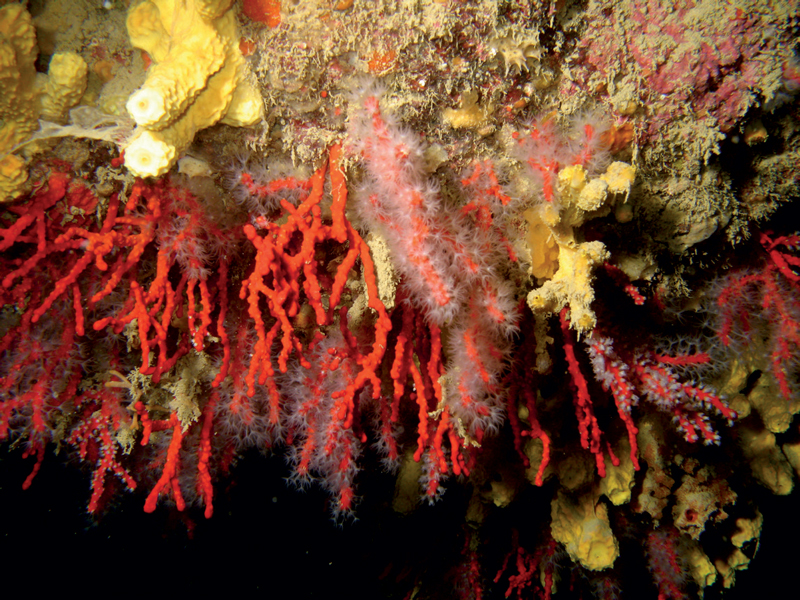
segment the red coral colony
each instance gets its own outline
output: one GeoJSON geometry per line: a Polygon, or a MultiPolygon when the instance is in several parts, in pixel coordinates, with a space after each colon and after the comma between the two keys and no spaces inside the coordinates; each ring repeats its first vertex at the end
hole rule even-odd
{"type": "MultiPolygon", "coordinates": [[[[679,23],[693,20],[694,1],[669,14],[662,32],[676,48],[659,56],[654,39],[626,44],[612,24],[644,29],[648,8],[635,1],[587,21],[588,36],[576,42],[562,3],[535,3],[550,26],[536,29],[511,2],[492,29],[493,43],[479,41],[490,28],[470,2],[440,3],[456,14],[452,46],[429,32],[430,47],[403,55],[379,44],[382,82],[363,76],[340,56],[320,71],[314,110],[288,109],[257,134],[200,132],[191,151],[210,169],[199,177],[177,171],[145,179],[129,174],[114,143],[68,140],[89,150],[81,166],[53,148],[30,159],[28,187],[0,210],[0,440],[6,443],[4,485],[34,496],[66,454],[92,526],[133,514],[198,545],[216,521],[253,526],[269,514],[273,520],[247,546],[215,548],[214,553],[313,552],[355,529],[358,542],[292,568],[304,577],[329,577],[319,590],[348,585],[350,595],[392,598],[691,598],[729,588],[753,558],[767,514],[763,491],[786,497],[800,468],[800,239],[789,212],[800,187],[796,56],[764,35],[768,19],[737,12],[727,36],[704,21],[702,52],[688,57],[679,23]],[[785,54],[772,99],[757,109],[750,83],[769,52],[785,54]],[[248,464],[263,466],[270,496],[242,503],[248,464]],[[588,100],[574,113],[544,99],[556,91],[588,100]],[[721,137],[703,148],[688,141],[704,126],[721,137]],[[456,84],[452,92],[429,79],[433,63],[456,84]],[[467,63],[489,65],[470,90],[467,63]],[[295,153],[270,149],[276,135],[296,143],[295,153]],[[667,150],[665,127],[689,151],[667,150]],[[444,111],[422,98],[427,92],[450,103],[444,111]],[[613,66],[603,46],[624,48],[613,66]],[[368,585],[344,561],[361,562],[368,585]],[[567,62],[582,78],[567,82],[567,62]],[[293,505],[281,515],[273,503],[293,505]]],[[[236,15],[258,45],[289,44],[297,16],[274,1],[268,28],[236,15]]],[[[131,578],[147,561],[169,570],[166,556],[119,556],[116,568],[131,578]]],[[[359,0],[327,8],[323,27],[355,18],[359,0]]],[[[313,94],[258,72],[284,99],[313,94]]],[[[272,558],[263,585],[290,559],[272,558]]],[[[278,597],[306,597],[298,581],[278,597]]]]}

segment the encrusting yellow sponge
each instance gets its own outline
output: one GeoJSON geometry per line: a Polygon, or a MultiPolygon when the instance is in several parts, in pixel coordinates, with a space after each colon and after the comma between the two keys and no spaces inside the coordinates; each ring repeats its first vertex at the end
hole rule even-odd
{"type": "Polygon", "coordinates": [[[605,173],[591,180],[582,165],[571,165],[561,170],[558,175],[559,209],[549,202],[529,211],[524,215],[530,225],[527,240],[532,256],[531,274],[538,278],[548,279],[541,286],[528,293],[527,302],[534,314],[554,314],[569,305],[571,327],[581,333],[589,333],[596,324],[596,316],[591,307],[594,297],[593,281],[595,270],[611,257],[603,242],[597,241],[578,241],[575,230],[587,220],[608,215],[617,202],[627,202],[635,176],[636,167],[622,162],[614,162],[609,165],[605,173]]]}
{"type": "Polygon", "coordinates": [[[619,545],[611,529],[606,505],[596,495],[589,493],[575,497],[560,490],[551,503],[551,533],[555,541],[563,544],[571,559],[589,570],[601,570],[611,567],[619,555],[619,545]]]}
{"type": "Polygon", "coordinates": [[[13,154],[8,154],[0,160],[0,203],[8,202],[12,200],[22,191],[28,177],[25,161],[19,157],[13,154]]]}
{"type": "Polygon", "coordinates": [[[263,103],[259,93],[246,78],[246,65],[239,49],[235,18],[230,0],[145,0],[132,7],[128,15],[127,26],[131,42],[136,47],[146,51],[155,64],[150,68],[144,85],[129,98],[126,108],[139,126],[125,152],[125,164],[136,176],[158,176],[170,169],[193,139],[197,131],[220,122],[235,126],[250,126],[259,121],[263,114],[263,103]]]}
{"type": "Polygon", "coordinates": [[[31,17],[22,4],[11,4],[0,8],[0,203],[12,200],[21,190],[27,179],[27,174],[24,161],[18,157],[9,153],[15,146],[26,139],[37,127],[35,92],[36,73],[34,63],[37,55],[36,36],[31,17]]]}
{"type": "Polygon", "coordinates": [[[43,94],[40,98],[40,119],[61,124],[66,124],[70,109],[76,105],[86,91],[88,70],[88,66],[81,56],[73,52],[55,53],[51,59],[47,76],[40,76],[43,94]]]}
{"type": "Polygon", "coordinates": [[[9,202],[23,192],[28,178],[25,160],[11,152],[37,130],[39,118],[60,123],[65,123],[69,111],[80,99],[86,89],[87,67],[83,59],[75,53],[58,53],[53,55],[47,75],[37,75],[34,64],[38,53],[35,31],[31,17],[22,4],[16,3],[0,7],[0,203],[9,202]]]}

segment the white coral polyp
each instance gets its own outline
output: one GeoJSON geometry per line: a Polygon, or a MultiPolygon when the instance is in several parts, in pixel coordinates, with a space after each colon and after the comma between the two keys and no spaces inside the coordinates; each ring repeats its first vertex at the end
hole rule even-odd
{"type": "Polygon", "coordinates": [[[145,130],[135,137],[125,151],[125,165],[133,174],[140,177],[159,176],[168,171],[174,160],[176,153],[175,147],[155,137],[153,132],[145,130]]]}
{"type": "Polygon", "coordinates": [[[162,94],[155,88],[143,87],[130,96],[126,105],[126,109],[138,125],[144,127],[150,127],[159,122],[166,115],[166,103],[162,94]]]}

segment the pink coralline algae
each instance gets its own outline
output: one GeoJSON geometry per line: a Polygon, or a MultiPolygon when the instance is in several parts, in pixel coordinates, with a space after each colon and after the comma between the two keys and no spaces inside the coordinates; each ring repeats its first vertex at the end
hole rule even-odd
{"type": "MultiPolygon", "coordinates": [[[[672,2],[656,0],[633,0],[612,6],[596,5],[597,17],[588,19],[588,31],[579,43],[576,65],[580,77],[572,80],[605,87],[610,80],[616,80],[619,88],[632,83],[636,93],[626,99],[635,103],[637,97],[648,106],[649,115],[645,137],[654,138],[667,125],[681,118],[696,120],[710,119],[725,133],[763,96],[769,101],[779,90],[781,60],[774,59],[787,49],[781,49],[773,32],[782,19],[779,9],[761,12],[736,5],[699,0],[672,2]]],[[[618,88],[608,88],[612,95],[618,88]]]]}

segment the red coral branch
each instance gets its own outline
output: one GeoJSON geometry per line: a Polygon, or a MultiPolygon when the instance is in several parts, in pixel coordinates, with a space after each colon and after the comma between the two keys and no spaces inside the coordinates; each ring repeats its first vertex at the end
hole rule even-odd
{"type": "Polygon", "coordinates": [[[767,259],[757,271],[737,271],[727,277],[716,298],[716,305],[719,315],[718,335],[724,346],[737,346],[745,344],[754,336],[759,336],[766,341],[769,348],[771,372],[778,384],[782,396],[788,401],[794,397],[796,362],[795,358],[800,350],[800,275],[797,271],[800,267],[800,258],[796,255],[800,242],[800,234],[774,237],[761,231],[759,241],[766,254],[767,259]]]}

